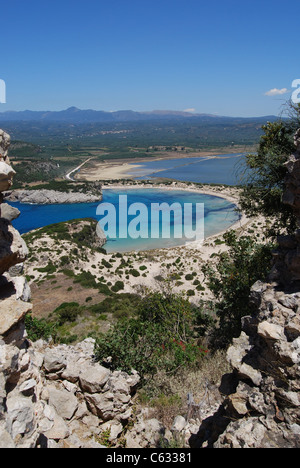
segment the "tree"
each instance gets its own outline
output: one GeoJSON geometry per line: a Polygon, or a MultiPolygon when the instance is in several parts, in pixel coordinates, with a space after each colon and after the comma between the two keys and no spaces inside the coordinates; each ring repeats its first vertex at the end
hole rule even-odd
{"type": "Polygon", "coordinates": [[[283,229],[292,232],[296,229],[296,221],[291,207],[283,204],[282,199],[287,171],[285,164],[289,156],[295,149],[293,139],[295,131],[300,125],[300,106],[290,102],[286,106],[286,111],[288,118],[282,119],[275,122],[269,122],[262,127],[265,134],[261,137],[257,153],[246,155],[246,167],[243,178],[244,186],[241,192],[240,199],[241,208],[250,216],[261,214],[273,220],[271,227],[268,234],[273,237],[279,234],[283,229]]]}
{"type": "Polygon", "coordinates": [[[225,347],[231,342],[232,338],[240,336],[241,331],[241,317],[251,314],[251,307],[249,299],[251,286],[258,280],[264,280],[270,269],[272,256],[272,244],[259,244],[252,236],[243,236],[238,238],[235,231],[230,231],[224,235],[225,242],[229,247],[228,251],[218,255],[218,261],[214,268],[209,264],[205,265],[202,269],[206,277],[209,288],[216,297],[215,310],[219,323],[214,333],[213,342],[216,347],[225,347]]]}

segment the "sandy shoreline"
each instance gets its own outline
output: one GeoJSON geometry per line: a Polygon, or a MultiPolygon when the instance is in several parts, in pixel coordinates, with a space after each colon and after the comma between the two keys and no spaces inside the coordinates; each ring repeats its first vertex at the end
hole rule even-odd
{"type": "MultiPolygon", "coordinates": [[[[225,154],[234,154],[238,155],[242,153],[231,153],[211,152],[207,151],[207,152],[175,154],[160,155],[147,158],[133,158],[128,160],[100,161],[90,160],[84,164],[80,171],[75,174],[74,180],[95,181],[117,180],[124,179],[133,179],[137,176],[136,171],[143,166],[138,163],[143,163],[163,160],[174,159],[199,158],[215,159],[222,154],[223,159],[225,154]]],[[[157,169],[153,172],[157,173],[165,169],[157,169]]]]}
{"type": "MultiPolygon", "coordinates": [[[[181,182],[173,182],[171,187],[163,184],[154,184],[141,183],[137,185],[110,183],[103,186],[103,190],[108,189],[146,189],[158,189],[171,191],[174,190],[183,190],[205,195],[217,196],[226,200],[236,205],[239,210],[239,196],[238,198],[239,189],[232,187],[222,186],[207,188],[200,188],[193,184],[188,185],[181,182]]],[[[224,230],[214,235],[208,237],[204,240],[217,237],[222,235],[230,229],[234,229],[235,230],[241,228],[250,221],[242,211],[241,216],[239,220],[224,230]]],[[[200,243],[190,242],[184,245],[187,246],[193,246],[196,248],[202,244],[200,243]]],[[[175,247],[169,247],[170,250],[175,247]]]]}
{"type": "MultiPolygon", "coordinates": [[[[202,271],[203,264],[215,264],[218,260],[217,254],[228,250],[223,238],[224,231],[234,230],[240,235],[248,235],[248,230],[263,239],[263,230],[265,222],[263,218],[248,219],[243,213],[241,218],[235,223],[223,231],[206,238],[203,242],[193,242],[171,247],[158,247],[152,250],[123,252],[120,259],[115,253],[91,253],[84,259],[72,260],[76,263],[69,266],[74,270],[88,272],[96,276],[97,281],[101,281],[101,277],[112,284],[119,280],[124,283],[124,288],[119,293],[125,292],[142,294],[148,290],[161,290],[169,287],[176,293],[187,293],[191,300],[196,303],[201,299],[212,299],[211,293],[205,285],[205,277],[202,271]],[[130,262],[130,266],[125,269],[119,269],[123,260],[130,262]],[[139,272],[137,277],[130,276],[129,270],[139,272]]],[[[221,197],[238,206],[238,199],[239,189],[235,187],[216,186],[200,188],[192,184],[188,185],[180,182],[173,182],[170,187],[163,184],[149,184],[143,183],[135,184],[106,183],[102,189],[145,189],[182,190],[221,197]]],[[[36,266],[47,266],[49,261],[59,265],[62,248],[65,255],[72,257],[71,253],[74,249],[73,241],[61,244],[45,235],[36,241],[34,248],[35,253],[41,251],[38,255],[38,261],[27,265],[26,274],[31,275],[36,283],[45,279],[46,274],[37,272],[36,266]],[[49,255],[43,251],[43,245],[47,245],[49,255]]]]}

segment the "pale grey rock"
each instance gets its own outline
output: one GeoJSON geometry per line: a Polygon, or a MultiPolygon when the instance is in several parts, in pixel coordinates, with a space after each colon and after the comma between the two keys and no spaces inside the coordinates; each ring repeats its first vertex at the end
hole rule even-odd
{"type": "Polygon", "coordinates": [[[63,419],[70,420],[75,413],[78,407],[78,401],[76,397],[68,391],[55,389],[57,388],[50,386],[48,387],[49,399],[49,405],[54,407],[56,411],[63,419]]]}
{"type": "Polygon", "coordinates": [[[187,422],[185,418],[183,416],[179,415],[177,416],[176,416],[173,422],[171,429],[171,431],[177,432],[181,432],[186,426],[187,422]]]}
{"type": "Polygon", "coordinates": [[[0,218],[0,276],[7,271],[13,266],[23,262],[26,258],[28,254],[28,250],[26,245],[24,241],[20,235],[6,219],[0,218]]]}
{"type": "Polygon", "coordinates": [[[63,371],[60,377],[70,382],[71,383],[75,383],[79,380],[79,376],[81,371],[81,367],[78,365],[71,363],[72,364],[67,364],[66,368],[63,371]]]}
{"type": "Polygon", "coordinates": [[[257,418],[250,418],[243,420],[239,421],[230,423],[226,430],[226,433],[220,437],[218,441],[214,446],[214,448],[260,448],[264,439],[267,429],[257,418]]]}
{"type": "MultiPolygon", "coordinates": [[[[16,190],[12,192],[5,193],[5,200],[7,201],[24,203],[25,204],[37,204],[41,205],[52,204],[64,204],[85,203],[89,203],[100,202],[102,199],[102,192],[96,195],[91,193],[71,192],[62,192],[51,190],[41,189],[43,190],[16,190]]],[[[1,191],[8,190],[8,188],[3,190],[1,191]]],[[[0,169],[1,172],[1,166],[0,169]]]]}
{"type": "Polygon", "coordinates": [[[92,413],[100,418],[104,421],[108,421],[109,420],[114,419],[115,414],[114,401],[114,394],[109,392],[102,394],[91,394],[85,393],[85,397],[88,407],[92,413]]]}
{"type": "Polygon", "coordinates": [[[21,276],[17,276],[15,277],[11,277],[10,279],[14,286],[16,299],[25,302],[29,302],[31,299],[31,291],[27,281],[25,277],[21,276]]]}
{"type": "Polygon", "coordinates": [[[36,387],[37,383],[34,378],[27,380],[20,385],[19,389],[20,393],[26,394],[28,392],[32,390],[36,387]]]}
{"type": "Polygon", "coordinates": [[[56,413],[52,424],[51,425],[52,427],[48,430],[43,432],[43,433],[48,439],[59,440],[63,440],[70,436],[70,431],[67,424],[62,417],[57,414],[56,413]]]}
{"type": "Polygon", "coordinates": [[[7,407],[7,423],[8,431],[11,435],[12,439],[15,439],[16,436],[30,433],[34,427],[34,407],[31,399],[15,395],[12,396],[8,395],[6,403],[7,407]]]}
{"type": "Polygon", "coordinates": [[[99,365],[94,366],[89,366],[84,369],[80,374],[79,379],[82,390],[88,393],[99,393],[109,378],[110,372],[109,370],[99,365]]]}
{"type": "Polygon", "coordinates": [[[24,271],[24,263],[20,263],[11,267],[8,271],[9,275],[12,277],[14,277],[22,275],[24,271]]]}
{"type": "Polygon", "coordinates": [[[15,174],[16,174],[12,167],[0,160],[0,192],[3,192],[9,190],[12,185],[12,179],[15,174]]]}
{"type": "Polygon", "coordinates": [[[280,340],[284,339],[284,331],[281,326],[271,323],[267,321],[262,321],[264,322],[259,323],[257,333],[262,337],[267,340],[280,340]]]}
{"type": "Polygon", "coordinates": [[[6,203],[2,203],[0,206],[0,217],[5,219],[11,222],[12,221],[16,219],[20,216],[20,211],[16,208],[11,206],[6,203]]]}
{"type": "Polygon", "coordinates": [[[0,372],[2,372],[4,376],[8,376],[16,373],[19,369],[19,359],[20,351],[16,346],[10,345],[0,345],[0,372]]]}
{"type": "Polygon", "coordinates": [[[13,440],[11,436],[3,426],[1,424],[0,429],[0,449],[11,449],[16,448],[13,440]]]}
{"type": "Polygon", "coordinates": [[[9,298],[1,301],[0,318],[0,335],[4,335],[13,327],[24,318],[25,315],[32,310],[32,304],[19,301],[13,298],[9,298]]]}
{"type": "Polygon", "coordinates": [[[112,442],[116,440],[120,436],[123,431],[123,425],[118,421],[114,421],[114,420],[105,423],[101,425],[101,430],[100,434],[108,430],[109,430],[110,434],[108,438],[109,441],[112,442]]]}
{"type": "Polygon", "coordinates": [[[64,355],[58,350],[54,348],[51,348],[46,350],[44,357],[44,366],[47,372],[50,373],[55,373],[65,368],[66,366],[66,361],[64,355]]]}

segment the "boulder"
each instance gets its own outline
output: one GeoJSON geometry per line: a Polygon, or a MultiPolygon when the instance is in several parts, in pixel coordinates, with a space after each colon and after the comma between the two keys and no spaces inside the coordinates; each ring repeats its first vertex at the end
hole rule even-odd
{"type": "Polygon", "coordinates": [[[23,262],[26,258],[28,254],[28,250],[26,245],[24,241],[18,232],[6,219],[0,218],[0,276],[7,271],[13,266],[23,262]]]}
{"type": "Polygon", "coordinates": [[[65,368],[66,366],[66,362],[65,358],[60,351],[54,348],[50,348],[46,350],[44,357],[44,366],[45,370],[49,373],[55,373],[65,368]]]}
{"type": "Polygon", "coordinates": [[[109,370],[99,365],[94,366],[89,366],[84,369],[80,374],[79,379],[82,390],[88,393],[99,393],[109,378],[110,372],[109,370]]]}
{"type": "Polygon", "coordinates": [[[0,190],[1,192],[9,190],[12,185],[12,180],[14,175],[16,174],[12,167],[2,161],[0,161],[0,190]]]}
{"type": "Polygon", "coordinates": [[[14,298],[9,298],[2,301],[1,300],[0,319],[0,335],[5,335],[10,329],[16,325],[23,319],[26,314],[32,310],[32,304],[23,302],[24,301],[19,301],[14,298]]]}
{"type": "Polygon", "coordinates": [[[75,413],[78,407],[78,401],[76,397],[69,392],[65,390],[58,389],[52,386],[48,386],[49,401],[49,405],[53,407],[56,411],[58,415],[60,415],[63,419],[70,420],[75,413]]]}

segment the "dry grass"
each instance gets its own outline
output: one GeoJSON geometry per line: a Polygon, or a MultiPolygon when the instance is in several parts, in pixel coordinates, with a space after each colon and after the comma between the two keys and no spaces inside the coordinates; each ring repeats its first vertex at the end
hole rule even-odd
{"type": "Polygon", "coordinates": [[[163,423],[165,427],[170,428],[176,416],[179,415],[186,416],[188,411],[187,400],[187,395],[192,394],[196,404],[203,402],[204,410],[218,403],[221,403],[222,397],[218,390],[223,375],[232,371],[230,366],[226,359],[225,352],[221,351],[217,351],[214,355],[204,358],[198,368],[190,370],[188,369],[181,369],[174,375],[170,375],[164,372],[158,372],[152,381],[148,382],[140,393],[140,404],[149,408],[149,418],[156,418],[163,423]]]}

